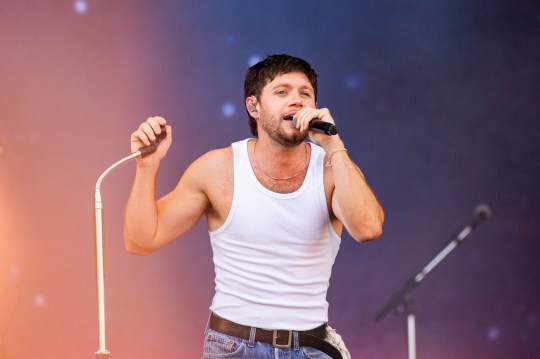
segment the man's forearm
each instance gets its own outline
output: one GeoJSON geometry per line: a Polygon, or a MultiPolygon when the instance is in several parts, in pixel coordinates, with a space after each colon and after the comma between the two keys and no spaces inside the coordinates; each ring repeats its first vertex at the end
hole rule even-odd
{"type": "Polygon", "coordinates": [[[356,240],[361,241],[371,240],[380,236],[382,232],[382,225],[384,221],[384,213],[376,197],[367,183],[361,171],[345,152],[336,152],[332,159],[332,172],[334,179],[335,187],[333,195],[333,199],[339,208],[341,219],[347,230],[356,240]]]}
{"type": "Polygon", "coordinates": [[[157,168],[142,168],[138,166],[136,172],[134,182],[125,208],[124,229],[124,243],[127,251],[134,254],[144,255],[149,253],[156,232],[158,217],[157,205],[155,198],[155,193],[157,168]]]}

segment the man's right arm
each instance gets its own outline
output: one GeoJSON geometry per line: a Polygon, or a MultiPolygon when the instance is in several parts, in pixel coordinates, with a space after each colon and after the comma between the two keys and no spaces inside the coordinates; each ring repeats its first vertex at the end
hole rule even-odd
{"type": "MultiPolygon", "coordinates": [[[[158,201],[155,200],[156,178],[160,162],[171,145],[172,129],[167,125],[167,136],[159,145],[156,152],[144,158],[138,158],[135,179],[125,208],[124,229],[124,242],[127,252],[139,255],[147,255],[168,244],[191,229],[198,222],[205,211],[209,203],[200,179],[204,178],[204,161],[197,160],[186,170],[175,189],[158,201]]],[[[132,151],[137,151],[140,147],[148,145],[155,139],[155,133],[159,133],[159,127],[166,125],[166,121],[160,117],[152,117],[146,121],[131,135],[132,151]]]]}

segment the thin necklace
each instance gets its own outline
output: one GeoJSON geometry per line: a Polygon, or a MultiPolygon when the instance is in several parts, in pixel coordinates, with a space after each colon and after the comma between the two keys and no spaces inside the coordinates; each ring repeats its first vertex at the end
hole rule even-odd
{"type": "Polygon", "coordinates": [[[308,162],[308,154],[306,146],[304,142],[305,156],[305,161],[301,169],[297,173],[293,175],[288,177],[282,178],[275,177],[265,172],[261,165],[259,163],[256,156],[256,145],[258,141],[256,141],[254,145],[253,155],[255,162],[262,173],[268,177],[274,180],[288,180],[293,178],[297,176],[303,172],[308,162]]]}

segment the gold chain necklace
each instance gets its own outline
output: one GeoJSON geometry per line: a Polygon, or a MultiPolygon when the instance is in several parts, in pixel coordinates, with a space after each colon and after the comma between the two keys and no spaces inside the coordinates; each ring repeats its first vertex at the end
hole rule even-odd
{"type": "Polygon", "coordinates": [[[282,178],[275,177],[265,172],[261,165],[259,163],[256,156],[256,145],[258,141],[256,141],[254,145],[253,156],[256,164],[260,171],[265,175],[270,178],[274,180],[288,180],[293,178],[297,176],[303,172],[308,162],[308,153],[307,148],[305,143],[304,142],[305,156],[305,161],[300,171],[293,175],[288,177],[282,178]]]}

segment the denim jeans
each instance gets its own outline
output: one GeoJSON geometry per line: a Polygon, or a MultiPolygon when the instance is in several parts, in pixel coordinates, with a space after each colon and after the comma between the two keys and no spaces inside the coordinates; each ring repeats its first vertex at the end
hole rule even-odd
{"type": "Polygon", "coordinates": [[[300,347],[298,344],[298,334],[294,333],[292,346],[286,349],[276,348],[271,344],[254,341],[255,333],[253,329],[249,340],[240,339],[211,330],[207,329],[205,334],[203,352],[203,359],[227,358],[230,359],[331,359],[328,355],[316,349],[308,347],[300,347]]]}

